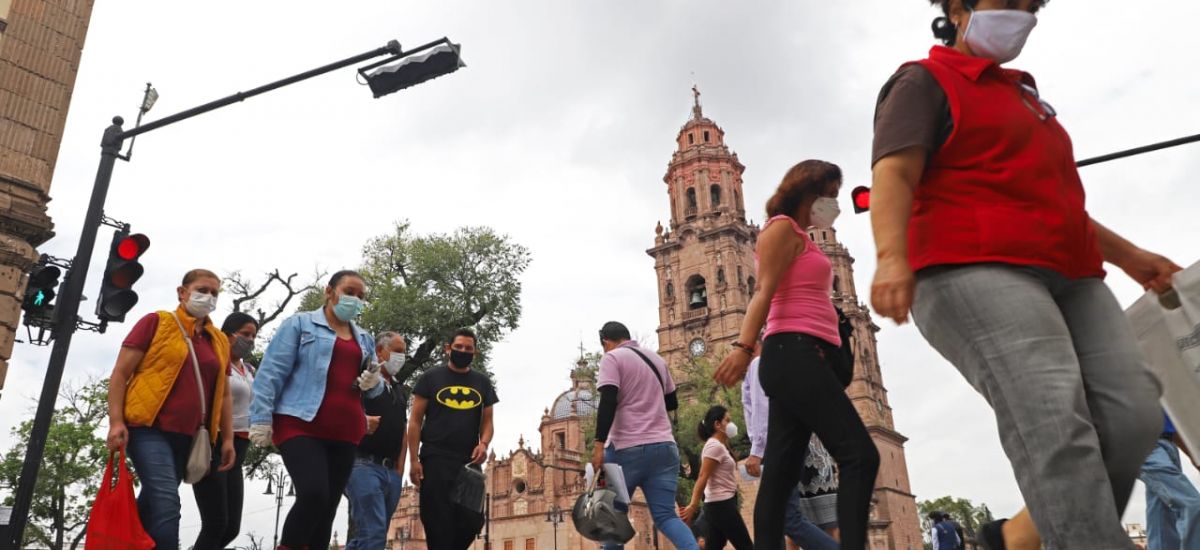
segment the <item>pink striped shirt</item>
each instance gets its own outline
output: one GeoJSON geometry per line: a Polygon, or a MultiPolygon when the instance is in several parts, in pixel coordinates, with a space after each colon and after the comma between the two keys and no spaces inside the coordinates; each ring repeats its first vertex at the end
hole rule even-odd
{"type": "Polygon", "coordinates": [[[765,336],[781,333],[802,333],[822,339],[836,346],[842,345],[837,325],[838,317],[831,300],[833,281],[832,264],[828,258],[791,217],[780,214],[769,219],[764,226],[764,230],[773,222],[786,220],[805,242],[805,250],[795,258],[782,277],[771,300],[767,321],[765,336]]]}

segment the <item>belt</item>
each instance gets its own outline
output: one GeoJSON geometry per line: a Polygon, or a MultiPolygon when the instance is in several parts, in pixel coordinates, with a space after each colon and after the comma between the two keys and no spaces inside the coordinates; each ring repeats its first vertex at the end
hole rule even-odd
{"type": "Polygon", "coordinates": [[[372,453],[360,452],[356,452],[357,458],[388,468],[394,468],[397,464],[396,460],[388,457],[381,457],[372,453]]]}

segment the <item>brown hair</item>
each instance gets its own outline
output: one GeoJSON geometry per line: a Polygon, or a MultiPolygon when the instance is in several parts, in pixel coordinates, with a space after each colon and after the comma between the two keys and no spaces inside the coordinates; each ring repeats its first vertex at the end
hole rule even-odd
{"type": "Polygon", "coordinates": [[[766,204],[766,212],[769,217],[783,215],[794,217],[796,211],[807,197],[823,193],[826,186],[830,183],[840,181],[843,174],[837,165],[822,160],[806,160],[797,164],[788,170],[776,191],[766,204]]]}
{"type": "Polygon", "coordinates": [[[219,282],[221,281],[220,277],[210,270],[204,269],[194,269],[189,271],[184,275],[181,286],[187,286],[192,283],[201,278],[211,278],[215,279],[219,282]]]}

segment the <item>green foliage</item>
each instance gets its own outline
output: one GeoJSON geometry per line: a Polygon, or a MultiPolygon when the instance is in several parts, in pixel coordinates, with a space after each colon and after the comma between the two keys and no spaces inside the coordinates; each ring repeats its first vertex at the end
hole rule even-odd
{"type": "Polygon", "coordinates": [[[677,488],[677,499],[682,505],[690,501],[692,489],[699,472],[703,444],[698,435],[698,427],[710,407],[714,405],[721,405],[727,408],[732,421],[738,425],[740,434],[731,441],[735,458],[739,460],[747,456],[750,447],[743,410],[740,384],[729,388],[722,387],[713,380],[713,375],[718,365],[708,358],[700,358],[691,362],[685,369],[683,380],[676,380],[680,405],[676,418],[674,436],[680,450],[682,467],[681,478],[677,488]]]}
{"type": "MultiPolygon", "coordinates": [[[[79,390],[65,389],[60,397],[61,406],[55,411],[47,437],[45,450],[24,535],[24,544],[58,550],[75,549],[84,535],[92,501],[101,482],[107,457],[104,438],[100,436],[101,425],[107,418],[107,395],[108,379],[91,381],[79,390]]],[[[0,461],[0,480],[16,488],[28,444],[33,422],[29,419],[12,430],[17,443],[5,453],[0,461]]],[[[12,496],[4,504],[12,505],[12,496]]]]}
{"type": "Polygon", "coordinates": [[[960,499],[949,496],[944,496],[936,499],[918,502],[918,510],[922,524],[922,531],[927,538],[932,526],[928,516],[935,511],[943,512],[951,515],[962,527],[968,538],[979,532],[979,527],[995,519],[986,504],[975,505],[967,499],[960,499]]]}
{"type": "Polygon", "coordinates": [[[312,288],[305,292],[300,300],[297,311],[303,312],[316,310],[324,307],[325,297],[322,284],[316,287],[312,288]]]}
{"type": "Polygon", "coordinates": [[[521,275],[530,263],[530,255],[527,249],[486,227],[462,227],[449,234],[415,235],[407,222],[399,222],[392,233],[373,238],[364,248],[364,263],[360,271],[367,282],[369,304],[360,320],[363,326],[375,333],[390,329],[403,335],[410,344],[410,359],[396,377],[400,384],[411,386],[417,375],[444,360],[443,348],[457,328],[470,327],[478,334],[477,348],[481,351],[472,367],[487,374],[488,352],[506,333],[517,328],[520,315],[521,275]]]}

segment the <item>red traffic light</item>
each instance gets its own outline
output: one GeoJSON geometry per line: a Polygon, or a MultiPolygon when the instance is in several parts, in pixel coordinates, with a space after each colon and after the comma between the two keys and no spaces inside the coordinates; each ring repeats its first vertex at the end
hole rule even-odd
{"type": "Polygon", "coordinates": [[[868,211],[870,207],[870,197],[871,191],[869,187],[863,186],[858,186],[851,192],[851,196],[855,213],[862,213],[868,211]]]}
{"type": "Polygon", "coordinates": [[[127,261],[134,260],[140,257],[148,248],[150,243],[148,238],[143,234],[134,234],[123,238],[116,244],[116,252],[118,257],[127,261]]]}

